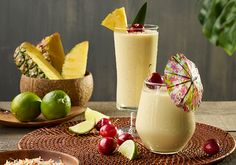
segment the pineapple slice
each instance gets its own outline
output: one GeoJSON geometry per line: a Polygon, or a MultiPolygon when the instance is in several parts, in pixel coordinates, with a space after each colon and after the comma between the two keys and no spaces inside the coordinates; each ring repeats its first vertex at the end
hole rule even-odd
{"type": "Polygon", "coordinates": [[[60,74],[62,71],[62,67],[64,62],[65,56],[65,55],[62,43],[60,38],[60,34],[59,33],[55,33],[49,36],[48,36],[40,42],[37,46],[37,47],[41,52],[43,55],[49,58],[52,65],[60,74]]]}
{"type": "Polygon", "coordinates": [[[64,79],[71,79],[80,78],[84,76],[86,71],[87,62],[87,58],[89,46],[89,42],[87,41],[85,41],[78,44],[73,48],[72,49],[66,56],[65,62],[64,62],[62,71],[62,75],[64,79]]]}
{"type": "MultiPolygon", "coordinates": [[[[15,49],[14,56],[13,56],[15,63],[17,67],[21,72],[23,74],[29,77],[38,78],[47,78],[45,74],[43,72],[38,66],[28,55],[25,51],[25,49],[24,49],[19,46],[15,49]]],[[[45,57],[44,58],[48,61],[45,57]]]]}
{"type": "Polygon", "coordinates": [[[23,48],[26,52],[44,73],[49,79],[63,79],[63,78],[55,68],[46,60],[45,59],[42,54],[36,47],[29,43],[25,42],[23,43],[22,43],[20,47],[23,48]]]}
{"type": "Polygon", "coordinates": [[[126,16],[125,9],[124,7],[116,9],[111,13],[110,12],[102,22],[101,25],[102,25],[113,31],[115,30],[115,28],[125,29],[127,26],[127,20],[126,16]]]}

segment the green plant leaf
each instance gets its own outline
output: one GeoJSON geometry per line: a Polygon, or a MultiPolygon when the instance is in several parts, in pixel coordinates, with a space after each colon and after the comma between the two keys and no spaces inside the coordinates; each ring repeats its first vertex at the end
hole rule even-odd
{"type": "Polygon", "coordinates": [[[223,48],[228,55],[232,55],[236,50],[236,0],[203,0],[202,3],[202,7],[199,14],[199,20],[202,25],[202,29],[203,33],[209,41],[217,46],[219,46],[223,48]]]}
{"type": "Polygon", "coordinates": [[[215,35],[219,34],[219,36],[218,41],[220,46],[223,47],[227,54],[232,55],[236,50],[236,0],[231,0],[233,1],[229,1],[223,10],[221,14],[218,19],[217,19],[212,33],[215,35]]]}
{"type": "Polygon", "coordinates": [[[202,3],[202,8],[201,9],[198,17],[201,24],[203,25],[205,23],[206,17],[208,13],[208,10],[206,10],[210,7],[211,3],[211,0],[204,0],[202,3]]]}
{"type": "Polygon", "coordinates": [[[132,23],[133,24],[140,24],[144,25],[145,21],[147,7],[147,3],[146,1],[140,9],[138,13],[132,23]]]}
{"type": "Polygon", "coordinates": [[[218,45],[218,43],[216,37],[219,37],[217,36],[212,36],[212,30],[215,23],[217,19],[220,15],[224,7],[228,0],[211,0],[208,10],[206,17],[206,19],[203,25],[203,32],[206,37],[209,38],[210,41],[214,44],[218,45]]]}

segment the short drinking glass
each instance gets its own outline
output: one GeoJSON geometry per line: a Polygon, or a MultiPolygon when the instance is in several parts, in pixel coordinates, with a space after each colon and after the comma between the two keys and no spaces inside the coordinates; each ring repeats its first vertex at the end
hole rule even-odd
{"type": "Polygon", "coordinates": [[[181,151],[188,142],[192,136],[195,130],[195,123],[194,112],[190,111],[186,112],[181,108],[176,106],[172,101],[167,91],[167,88],[165,84],[152,83],[145,80],[142,92],[139,107],[137,113],[136,124],[136,128],[137,132],[143,143],[148,149],[155,153],[168,154],[173,154],[181,151]]]}

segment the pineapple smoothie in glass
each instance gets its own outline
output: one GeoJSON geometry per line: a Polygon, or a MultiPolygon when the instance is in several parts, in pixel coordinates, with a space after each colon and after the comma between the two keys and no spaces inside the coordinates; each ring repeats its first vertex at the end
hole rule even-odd
{"type": "Polygon", "coordinates": [[[157,25],[145,24],[145,20],[147,8],[147,2],[145,2],[139,10],[136,16],[130,25],[127,24],[127,19],[125,9],[124,7],[119,8],[108,14],[102,22],[102,25],[114,32],[115,57],[116,57],[117,82],[116,99],[117,109],[122,110],[137,110],[139,102],[142,86],[143,80],[147,77],[149,73],[153,72],[156,68],[156,64],[158,43],[158,36],[159,34],[157,25]]]}
{"type": "Polygon", "coordinates": [[[153,152],[155,153],[170,154],[176,153],[182,150],[192,136],[194,132],[195,128],[195,123],[194,112],[190,112],[186,113],[180,108],[175,105],[171,99],[167,91],[166,85],[162,84],[158,84],[152,83],[146,81],[143,88],[142,92],[137,116],[136,121],[136,129],[145,146],[153,152]],[[149,85],[152,85],[151,89],[149,85]]]}
{"type": "Polygon", "coordinates": [[[161,78],[160,73],[154,72],[148,79],[144,81],[142,92],[136,119],[136,129],[140,138],[145,146],[154,153],[169,154],[177,153],[183,149],[194,134],[195,128],[195,121],[194,112],[199,106],[201,102],[203,92],[203,88],[198,70],[193,62],[189,60],[182,54],[177,54],[170,58],[165,68],[164,74],[161,78]]]}
{"type": "Polygon", "coordinates": [[[146,77],[152,72],[156,70],[157,49],[158,45],[158,26],[154,25],[145,25],[144,28],[136,28],[135,30],[129,29],[131,28],[123,29],[117,28],[114,32],[115,53],[116,57],[117,81],[117,87],[116,100],[117,108],[121,110],[131,109],[132,110],[136,110],[138,106],[143,82],[146,77]]]}

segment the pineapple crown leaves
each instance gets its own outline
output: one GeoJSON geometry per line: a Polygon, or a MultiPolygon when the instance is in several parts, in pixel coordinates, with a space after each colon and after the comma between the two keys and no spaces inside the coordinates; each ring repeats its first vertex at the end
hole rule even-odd
{"type": "Polygon", "coordinates": [[[146,14],[147,8],[147,2],[145,2],[139,10],[135,18],[132,23],[133,24],[140,24],[144,25],[145,23],[146,14]]]}

